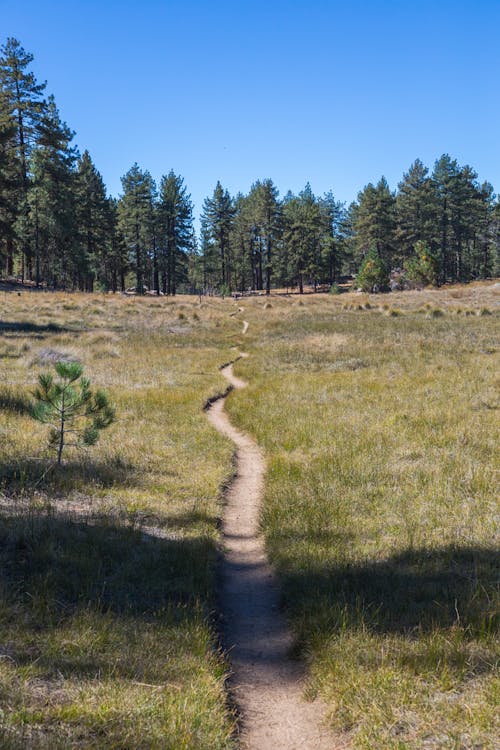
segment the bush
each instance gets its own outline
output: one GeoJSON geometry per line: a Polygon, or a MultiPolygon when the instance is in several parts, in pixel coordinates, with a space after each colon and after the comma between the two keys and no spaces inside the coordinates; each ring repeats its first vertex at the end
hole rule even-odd
{"type": "Polygon", "coordinates": [[[440,272],[440,264],[438,258],[431,252],[423,241],[417,241],[415,245],[415,256],[405,264],[405,272],[408,279],[418,286],[437,285],[440,272]]]}
{"type": "Polygon", "coordinates": [[[389,278],[389,274],[383,261],[375,248],[371,248],[368,252],[361,266],[355,281],[355,285],[363,291],[371,293],[383,291],[388,288],[389,278]]]}

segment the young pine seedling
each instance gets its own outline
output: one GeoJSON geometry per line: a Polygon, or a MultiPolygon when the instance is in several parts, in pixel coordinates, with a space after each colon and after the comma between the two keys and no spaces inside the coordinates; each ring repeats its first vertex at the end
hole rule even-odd
{"type": "Polygon", "coordinates": [[[39,386],[34,393],[35,401],[32,410],[32,415],[36,420],[50,425],[49,445],[57,450],[57,465],[61,464],[63,451],[66,446],[76,446],[80,447],[94,445],[97,441],[101,430],[109,426],[115,420],[115,411],[109,402],[106,394],[100,390],[91,390],[90,381],[83,376],[83,367],[80,363],[58,361],[54,366],[59,377],[56,381],[51,373],[44,373],[39,375],[39,386]]]}

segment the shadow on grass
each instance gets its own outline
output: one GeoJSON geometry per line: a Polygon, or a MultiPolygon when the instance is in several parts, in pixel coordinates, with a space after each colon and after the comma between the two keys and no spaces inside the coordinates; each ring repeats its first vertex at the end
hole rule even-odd
{"type": "Polygon", "coordinates": [[[31,402],[28,396],[8,387],[0,387],[0,411],[6,411],[18,414],[31,414],[31,402]]]}
{"type": "Polygon", "coordinates": [[[73,490],[84,491],[86,486],[107,488],[117,486],[135,487],[140,486],[140,477],[134,466],[117,456],[107,461],[97,461],[89,458],[80,460],[67,461],[58,466],[53,459],[43,459],[29,458],[16,460],[11,457],[2,457],[0,459],[0,486],[6,494],[14,496],[28,493],[34,490],[43,491],[49,491],[56,494],[69,492],[73,490]]]}
{"type": "Polygon", "coordinates": [[[340,629],[366,627],[375,633],[404,634],[433,632],[437,629],[448,629],[460,624],[472,636],[493,632],[500,624],[498,604],[500,561],[499,550],[494,548],[446,546],[440,549],[410,549],[379,562],[320,569],[311,567],[284,576],[284,594],[289,610],[303,622],[303,638],[313,633],[326,636],[340,629]]]}
{"type": "MultiPolygon", "coordinates": [[[[3,580],[3,595],[9,600],[22,600],[29,609],[35,600],[43,599],[46,612],[60,616],[83,604],[104,612],[147,615],[157,613],[170,604],[184,604],[210,597],[209,579],[216,552],[214,541],[208,538],[167,539],[114,523],[75,521],[49,511],[22,515],[1,515],[0,520],[0,557],[3,561],[0,576],[3,580]],[[32,593],[29,602],[25,598],[27,593],[32,593]]],[[[48,622],[53,621],[49,613],[48,622]]]]}
{"type": "Polygon", "coordinates": [[[158,679],[155,656],[144,653],[143,638],[148,627],[161,628],[153,645],[163,663],[173,644],[162,639],[179,639],[179,649],[197,649],[193,628],[200,628],[200,620],[211,606],[216,549],[214,541],[207,537],[188,538],[184,540],[159,538],[139,530],[109,522],[77,522],[56,514],[39,512],[34,514],[0,516],[0,599],[3,628],[10,630],[10,658],[19,666],[35,663],[46,677],[52,675],[70,677],[109,675],[140,679],[158,679]],[[84,633],[89,627],[94,635],[85,638],[82,647],[75,647],[64,634],[66,627],[81,629],[82,618],[84,633]]]}
{"type": "Polygon", "coordinates": [[[48,334],[68,332],[73,332],[80,329],[73,327],[63,326],[56,323],[39,324],[27,321],[0,321],[0,333],[9,333],[18,334],[24,336],[29,335],[42,336],[48,334]]]}

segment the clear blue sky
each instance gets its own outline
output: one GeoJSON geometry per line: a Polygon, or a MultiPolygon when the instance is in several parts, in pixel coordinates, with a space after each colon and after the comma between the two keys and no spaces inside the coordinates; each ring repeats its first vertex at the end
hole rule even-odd
{"type": "Polygon", "coordinates": [[[112,195],[120,194],[120,178],[136,160],[157,179],[171,168],[184,177],[198,214],[205,196],[211,194],[218,179],[233,193],[248,190],[254,180],[271,176],[281,193],[300,190],[308,180],[317,195],[331,189],[339,199],[350,202],[364,185],[385,175],[393,189],[415,157],[429,166],[444,152],[471,165],[500,192],[500,0],[411,0],[347,0],[255,1],[189,0],[84,0],[0,0],[0,40],[13,35],[35,56],[34,71],[55,96],[63,118],[76,132],[76,142],[81,150],[88,148],[112,195]]]}

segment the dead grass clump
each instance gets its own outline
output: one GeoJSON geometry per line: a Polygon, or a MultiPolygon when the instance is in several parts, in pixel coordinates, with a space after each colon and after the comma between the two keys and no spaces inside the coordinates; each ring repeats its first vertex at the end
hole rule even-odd
{"type": "Polygon", "coordinates": [[[387,310],[386,309],[385,315],[389,317],[398,317],[402,315],[402,311],[396,308],[391,308],[387,310]]]}
{"type": "Polygon", "coordinates": [[[444,310],[440,308],[431,308],[433,309],[428,309],[427,317],[432,318],[436,318],[443,317],[445,314],[444,310]]]}
{"type": "Polygon", "coordinates": [[[76,362],[81,360],[76,355],[70,352],[60,350],[49,347],[44,347],[37,352],[30,361],[30,366],[50,366],[58,362],[76,362]]]}

